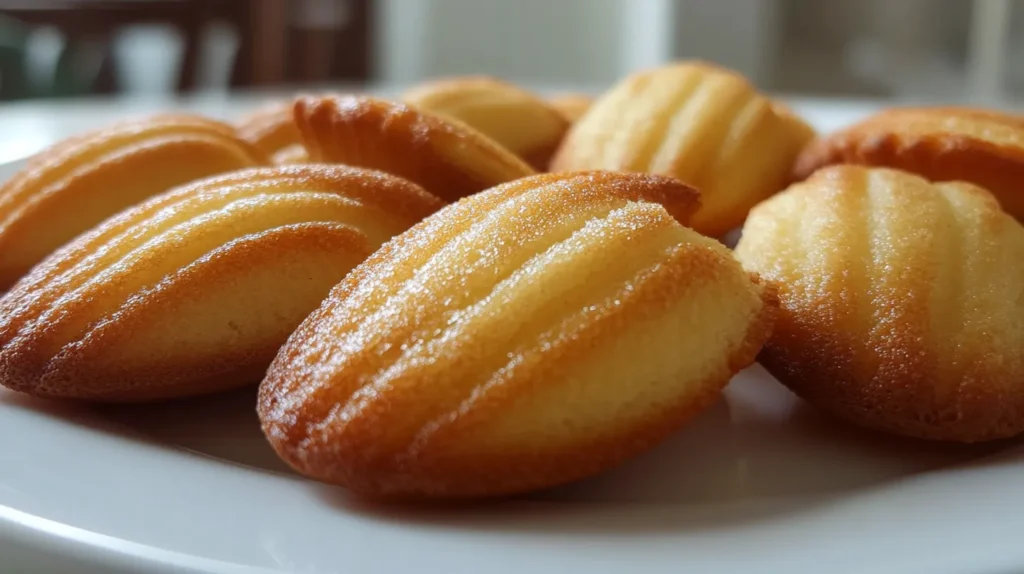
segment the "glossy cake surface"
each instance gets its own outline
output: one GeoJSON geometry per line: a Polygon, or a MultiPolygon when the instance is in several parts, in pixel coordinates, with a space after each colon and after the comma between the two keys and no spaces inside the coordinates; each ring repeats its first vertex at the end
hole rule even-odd
{"type": "Polygon", "coordinates": [[[592,172],[535,176],[504,184],[451,205],[396,238],[351,273],[289,339],[261,384],[258,410],[268,439],[282,458],[304,474],[372,496],[458,498],[509,494],[560,484],[594,474],[652,446],[716,400],[731,375],[751,362],[769,332],[775,303],[771,289],[746,273],[722,245],[681,225],[695,209],[696,193],[675,180],[651,175],[592,172]]]}
{"type": "Polygon", "coordinates": [[[531,167],[507,149],[463,123],[398,103],[364,96],[300,97],[295,104],[295,116],[311,161],[350,164],[380,170],[403,177],[420,185],[429,192],[450,202],[496,185],[535,173],[531,167]]]}
{"type": "Polygon", "coordinates": [[[1013,436],[1024,431],[1024,227],[1000,209],[990,193],[967,183],[934,184],[910,173],[884,168],[833,165],[753,209],[735,253],[747,268],[778,285],[781,309],[773,336],[759,359],[781,381],[815,406],[861,425],[918,438],[970,442],[1013,436]]]}
{"type": "Polygon", "coordinates": [[[404,94],[402,100],[412,106],[463,122],[511,151],[538,170],[546,169],[554,152],[570,125],[570,121],[556,108],[541,98],[515,85],[494,78],[482,77],[459,77],[431,81],[415,87],[404,94]]]}
{"type": "Polygon", "coordinates": [[[676,177],[702,191],[702,207],[691,224],[700,233],[717,237],[739,226],[751,207],[787,185],[795,157],[815,133],[809,125],[790,113],[783,113],[744,78],[728,70],[698,62],[683,62],[631,75],[600,97],[570,130],[551,164],[551,171],[599,169],[660,174],[676,177]]]}
{"type": "Polygon", "coordinates": [[[237,137],[229,125],[200,117],[180,115],[164,115],[141,120],[124,122],[63,141],[39,154],[0,188],[0,291],[10,286],[34,265],[65,243],[111,216],[158,193],[199,178],[265,163],[266,157],[237,137]]]}
{"type": "Polygon", "coordinates": [[[411,183],[383,173],[342,166],[294,166],[254,168],[203,180],[156,197],[113,218],[51,255],[0,300],[0,385],[34,395],[112,401],[137,401],[200,394],[258,381],[282,342],[345,274],[381,244],[442,206],[442,202],[411,183]]]}

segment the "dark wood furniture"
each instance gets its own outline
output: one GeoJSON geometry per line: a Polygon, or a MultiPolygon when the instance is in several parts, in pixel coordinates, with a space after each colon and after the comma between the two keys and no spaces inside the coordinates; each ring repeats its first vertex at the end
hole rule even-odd
{"type": "Polygon", "coordinates": [[[102,93],[116,91],[111,47],[115,32],[125,25],[148,23],[170,23],[183,34],[185,49],[177,83],[179,90],[189,90],[195,87],[197,80],[199,49],[203,27],[211,16],[211,3],[203,0],[0,0],[0,13],[29,25],[55,26],[64,35],[70,48],[87,43],[99,46],[103,56],[95,90],[102,93]]]}
{"type": "Polygon", "coordinates": [[[94,91],[104,93],[116,91],[111,45],[116,30],[127,25],[149,23],[171,24],[180,32],[184,40],[184,52],[177,82],[178,91],[190,91],[197,85],[201,44],[206,25],[215,20],[227,22],[235,28],[240,41],[230,85],[237,87],[278,85],[288,83],[316,83],[334,80],[365,81],[372,76],[372,0],[311,0],[315,2],[333,2],[339,5],[345,16],[337,29],[321,27],[305,28],[295,25],[296,11],[302,8],[304,0],[0,0],[0,13],[29,25],[46,25],[58,28],[68,40],[69,46],[88,43],[101,46],[103,56],[94,91]]]}
{"type": "Polygon", "coordinates": [[[233,82],[237,86],[261,86],[288,83],[319,83],[331,80],[366,81],[372,77],[374,60],[372,30],[375,16],[373,0],[314,0],[339,3],[345,16],[337,28],[305,27],[296,13],[301,10],[302,0],[251,0],[244,2],[232,2],[222,3],[220,10],[225,19],[237,22],[241,41],[233,82]]]}

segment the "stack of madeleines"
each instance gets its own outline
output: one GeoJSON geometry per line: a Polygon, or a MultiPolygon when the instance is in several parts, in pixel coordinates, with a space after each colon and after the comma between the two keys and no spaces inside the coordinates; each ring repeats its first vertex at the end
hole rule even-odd
{"type": "Polygon", "coordinates": [[[100,402],[142,402],[200,395],[259,382],[257,412],[268,441],[283,460],[310,477],[377,498],[459,498],[507,495],[559,485],[594,475],[652,447],[717,400],[733,375],[758,359],[786,387],[823,411],[864,427],[922,439],[977,442],[1024,434],[1024,192],[1024,119],[989,111],[954,108],[890,109],[835,134],[819,136],[802,118],[734,72],[703,62],[680,62],[632,75],[596,98],[571,93],[548,98],[491,77],[448,78],[419,85],[392,101],[356,94],[303,96],[263,108],[236,125],[184,114],[129,121],[59,143],[33,159],[0,190],[0,360],[0,384],[34,396],[100,402]],[[741,227],[742,237],[733,251],[721,239],[741,227]]]}

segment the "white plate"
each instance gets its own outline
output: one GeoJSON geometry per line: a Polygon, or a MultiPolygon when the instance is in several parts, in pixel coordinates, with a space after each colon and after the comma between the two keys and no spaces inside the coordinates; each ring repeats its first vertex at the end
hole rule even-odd
{"type": "MultiPolygon", "coordinates": [[[[205,399],[144,407],[88,408],[46,403],[0,391],[0,567],[1,571],[148,572],[422,572],[519,574],[660,572],[899,573],[988,573],[1024,571],[1024,446],[1020,441],[975,447],[925,444],[877,436],[824,419],[797,400],[757,366],[735,377],[721,402],[659,448],[600,477],[570,487],[506,502],[455,508],[374,507],[359,503],[342,492],[295,477],[275,458],[258,430],[252,389],[205,399]]],[[[829,130],[866,113],[867,109],[797,102],[797,109],[829,130]]],[[[2,167],[0,180],[10,176],[12,166],[2,167]]]]}

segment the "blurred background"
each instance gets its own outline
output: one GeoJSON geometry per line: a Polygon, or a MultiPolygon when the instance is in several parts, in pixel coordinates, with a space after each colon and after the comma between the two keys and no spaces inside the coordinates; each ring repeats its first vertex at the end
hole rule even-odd
{"type": "Polygon", "coordinates": [[[922,101],[1011,101],[1024,95],[1024,67],[1015,64],[1024,50],[1024,4],[1015,0],[0,0],[0,100],[10,101],[112,94],[169,94],[347,83],[397,85],[439,75],[482,72],[553,88],[600,89],[630,71],[682,56],[711,59],[747,74],[763,88],[776,93],[851,98],[892,98],[922,101]]]}

